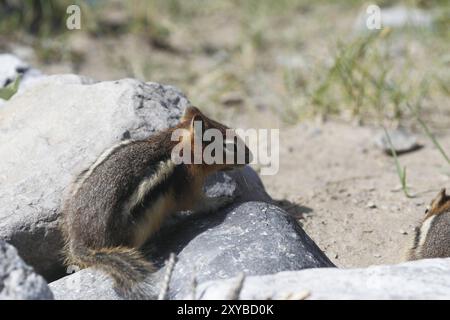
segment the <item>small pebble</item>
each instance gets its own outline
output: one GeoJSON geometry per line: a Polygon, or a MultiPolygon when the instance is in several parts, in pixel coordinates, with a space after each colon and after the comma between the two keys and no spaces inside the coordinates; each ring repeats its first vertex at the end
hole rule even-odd
{"type": "Polygon", "coordinates": [[[398,153],[404,153],[414,151],[421,148],[421,145],[418,144],[417,139],[412,133],[403,128],[392,130],[388,130],[389,139],[386,135],[385,130],[380,130],[380,132],[375,136],[374,141],[377,147],[383,150],[386,154],[392,155],[391,146],[398,153]]]}
{"type": "Polygon", "coordinates": [[[242,104],[244,101],[243,95],[239,92],[228,92],[223,95],[220,100],[221,103],[226,106],[234,106],[242,104]]]}
{"type": "Polygon", "coordinates": [[[372,202],[368,202],[366,205],[366,207],[372,209],[377,208],[377,205],[376,204],[372,202]]]}

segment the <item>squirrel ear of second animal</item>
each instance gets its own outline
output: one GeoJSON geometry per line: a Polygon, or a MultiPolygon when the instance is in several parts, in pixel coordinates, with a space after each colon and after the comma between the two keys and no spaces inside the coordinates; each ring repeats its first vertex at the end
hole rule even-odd
{"type": "Polygon", "coordinates": [[[449,201],[449,198],[446,194],[446,189],[444,188],[442,189],[441,190],[439,194],[438,201],[439,204],[444,204],[448,199],[449,201]]]}
{"type": "MultiPolygon", "coordinates": [[[[450,200],[450,197],[446,195],[446,189],[444,188],[442,189],[441,189],[439,193],[436,197],[432,202],[430,206],[430,212],[433,212],[437,210],[442,206],[448,201],[450,200]]],[[[427,214],[429,214],[428,211],[427,214]]]]}

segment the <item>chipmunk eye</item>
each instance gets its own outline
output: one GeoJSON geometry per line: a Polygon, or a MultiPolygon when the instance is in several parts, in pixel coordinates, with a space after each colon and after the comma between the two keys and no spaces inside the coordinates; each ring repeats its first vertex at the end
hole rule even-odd
{"type": "Polygon", "coordinates": [[[428,214],[429,210],[429,208],[426,208],[425,213],[426,214],[428,214]]]}

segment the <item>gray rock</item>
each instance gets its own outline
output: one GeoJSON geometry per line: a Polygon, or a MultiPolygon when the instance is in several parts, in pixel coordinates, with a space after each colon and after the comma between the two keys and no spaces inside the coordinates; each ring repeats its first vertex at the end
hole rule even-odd
{"type": "MultiPolygon", "coordinates": [[[[421,146],[418,142],[416,136],[411,133],[403,128],[399,128],[394,130],[387,130],[390,139],[393,147],[397,154],[407,153],[421,148],[421,146]]],[[[386,153],[392,156],[391,145],[383,129],[375,136],[374,141],[377,147],[378,147],[386,153]]]]}
{"type": "MultiPolygon", "coordinates": [[[[311,269],[299,271],[281,272],[273,275],[245,277],[239,299],[387,299],[450,299],[450,258],[445,259],[438,259],[422,260],[394,265],[374,266],[362,269],[339,269],[333,268],[311,269]]],[[[212,281],[200,284],[197,289],[197,299],[224,299],[231,290],[236,287],[238,279],[233,278],[228,280],[212,281]]]]}
{"type": "Polygon", "coordinates": [[[121,300],[121,297],[117,294],[113,288],[113,280],[101,271],[90,268],[81,270],[71,275],[62,278],[49,284],[50,287],[56,300],[121,300]]]}
{"type": "Polygon", "coordinates": [[[230,277],[242,272],[254,275],[269,274],[281,271],[320,267],[333,267],[332,263],[298,225],[297,221],[283,210],[271,204],[272,200],[266,193],[260,179],[254,171],[247,167],[243,170],[220,174],[220,177],[212,177],[206,188],[206,194],[212,196],[228,195],[236,182],[237,186],[235,193],[236,198],[233,205],[219,212],[206,217],[190,216],[187,221],[162,230],[158,236],[150,241],[147,250],[149,259],[159,265],[173,252],[177,254],[178,260],[173,271],[169,294],[169,298],[181,298],[190,290],[193,277],[199,282],[230,277]]]}
{"type": "Polygon", "coordinates": [[[243,272],[249,275],[258,275],[271,274],[282,271],[334,266],[299,226],[297,222],[279,207],[263,202],[246,202],[235,206],[223,213],[219,213],[210,217],[207,221],[201,220],[195,221],[188,227],[183,225],[174,231],[172,237],[167,236],[152,243],[161,250],[172,251],[178,253],[178,260],[172,276],[170,298],[182,298],[190,291],[192,279],[194,275],[199,283],[209,280],[227,278],[243,272]]]}
{"type": "Polygon", "coordinates": [[[0,300],[6,300],[53,299],[53,295],[44,279],[39,275],[35,273],[31,267],[26,264],[19,256],[16,249],[12,245],[0,240],[0,300]]]}
{"type": "MultiPolygon", "coordinates": [[[[236,195],[235,204],[214,214],[199,216],[193,214],[169,220],[156,237],[150,240],[144,249],[150,261],[160,268],[153,278],[154,287],[148,289],[158,293],[165,270],[164,263],[172,251],[178,255],[178,260],[175,266],[169,288],[169,298],[180,298],[190,291],[194,274],[198,282],[231,277],[243,271],[249,274],[268,274],[285,270],[297,270],[305,268],[334,266],[299,226],[295,220],[282,210],[270,204],[271,200],[266,193],[258,176],[251,168],[247,167],[242,170],[218,174],[210,178],[206,187],[207,196],[236,195]]],[[[97,290],[98,297],[121,298],[116,295],[111,295],[111,282],[101,281],[94,284],[91,280],[98,271],[86,269],[80,272],[51,283],[50,287],[54,290],[57,299],[90,299],[97,290]],[[66,284],[74,281],[79,281],[81,290],[65,291],[66,284]],[[79,277],[73,280],[76,274],[79,277]]]]}
{"type": "Polygon", "coordinates": [[[2,162],[0,169],[0,238],[9,242],[17,248],[22,258],[38,272],[50,280],[64,274],[60,262],[61,239],[57,227],[57,219],[65,190],[76,174],[93,161],[105,149],[123,139],[145,137],[151,133],[176,124],[184,109],[189,103],[185,97],[173,87],[129,79],[117,81],[95,83],[91,80],[73,75],[46,77],[34,86],[20,94],[14,95],[0,110],[0,158],[2,162]]]}

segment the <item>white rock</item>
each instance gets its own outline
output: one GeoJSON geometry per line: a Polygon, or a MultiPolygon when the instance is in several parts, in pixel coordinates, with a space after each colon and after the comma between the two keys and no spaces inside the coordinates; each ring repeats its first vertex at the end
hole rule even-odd
{"type": "MultiPolygon", "coordinates": [[[[293,295],[300,293],[309,292],[307,299],[450,299],[450,258],[445,259],[436,259],[422,260],[393,265],[374,266],[362,269],[349,269],[321,268],[298,271],[281,272],[273,275],[246,277],[239,299],[276,299],[285,298],[287,294],[293,295]]],[[[236,282],[236,278],[226,280],[212,281],[200,284],[197,290],[197,299],[224,299],[236,282]]]]}

